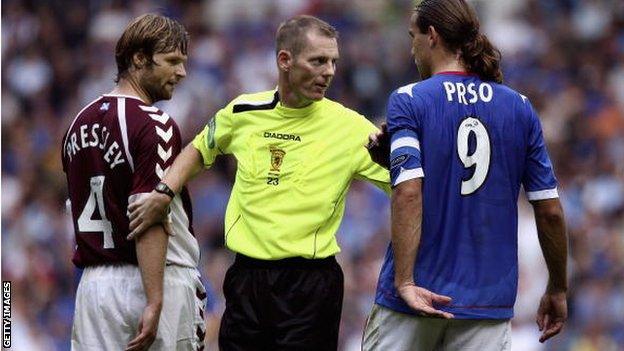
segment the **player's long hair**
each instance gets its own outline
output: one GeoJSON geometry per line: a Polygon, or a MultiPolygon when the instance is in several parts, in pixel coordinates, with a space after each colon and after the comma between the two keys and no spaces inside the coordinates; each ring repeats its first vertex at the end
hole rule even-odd
{"type": "Polygon", "coordinates": [[[189,36],[184,27],[178,22],[170,18],[156,14],[146,14],[136,18],[129,23],[116,45],[115,56],[118,70],[115,82],[117,83],[122,76],[126,74],[128,70],[132,65],[132,60],[135,53],[141,52],[146,56],[149,65],[154,64],[153,59],[153,55],[157,53],[167,53],[179,49],[183,55],[187,55],[189,36]]]}
{"type": "Polygon", "coordinates": [[[414,9],[416,27],[423,33],[427,33],[429,26],[433,26],[445,42],[449,50],[455,52],[459,50],[463,63],[468,71],[476,74],[483,80],[502,83],[503,77],[500,67],[501,55],[499,50],[495,48],[486,36],[480,32],[480,23],[475,11],[465,0],[422,0],[414,9]]]}

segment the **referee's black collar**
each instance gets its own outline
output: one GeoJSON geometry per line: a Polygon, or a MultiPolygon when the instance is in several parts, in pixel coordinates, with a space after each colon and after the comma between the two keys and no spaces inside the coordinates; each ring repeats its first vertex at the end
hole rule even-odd
{"type": "Polygon", "coordinates": [[[274,97],[272,101],[268,103],[254,104],[249,103],[239,104],[235,104],[233,107],[233,113],[237,113],[258,110],[270,110],[274,109],[277,105],[279,101],[279,94],[277,89],[274,94],[274,97]]]}

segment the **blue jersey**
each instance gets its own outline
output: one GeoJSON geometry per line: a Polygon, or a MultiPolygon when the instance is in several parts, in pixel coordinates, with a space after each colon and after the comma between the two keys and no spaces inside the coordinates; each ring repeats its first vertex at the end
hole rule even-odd
{"type": "MultiPolygon", "coordinates": [[[[483,81],[474,75],[445,71],[419,83],[407,85],[393,92],[389,99],[387,111],[388,130],[391,138],[391,178],[393,187],[406,180],[422,177],[423,193],[422,235],[415,264],[414,277],[416,284],[439,294],[450,296],[453,300],[450,305],[440,308],[462,319],[507,319],[512,317],[516,297],[518,274],[517,251],[517,203],[520,187],[524,187],[529,200],[538,200],[558,197],[556,180],[544,142],[540,123],[535,111],[526,97],[503,85],[483,81]]],[[[394,286],[394,267],[392,247],[388,247],[381,272],[376,295],[376,303],[400,312],[415,314],[398,295],[394,286]]]]}

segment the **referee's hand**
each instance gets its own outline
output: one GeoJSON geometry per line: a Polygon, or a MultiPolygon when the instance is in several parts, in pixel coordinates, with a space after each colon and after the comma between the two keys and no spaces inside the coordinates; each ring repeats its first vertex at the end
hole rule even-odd
{"type": "Polygon", "coordinates": [[[371,157],[374,162],[378,164],[387,169],[389,169],[390,147],[390,142],[386,123],[382,123],[381,130],[375,133],[371,133],[369,136],[369,142],[366,146],[371,157]]]}
{"type": "Polygon", "coordinates": [[[448,305],[452,300],[450,297],[436,294],[424,288],[416,286],[413,282],[401,284],[397,289],[401,297],[406,303],[410,307],[416,311],[422,316],[437,317],[448,319],[454,318],[453,314],[441,310],[435,309],[435,305],[448,305]]]}
{"type": "Polygon", "coordinates": [[[171,236],[175,235],[168,215],[169,205],[171,201],[170,197],[164,194],[154,191],[147,196],[139,199],[128,205],[129,216],[130,221],[129,228],[131,232],[127,237],[127,240],[132,240],[152,226],[161,223],[166,233],[171,236]]]}

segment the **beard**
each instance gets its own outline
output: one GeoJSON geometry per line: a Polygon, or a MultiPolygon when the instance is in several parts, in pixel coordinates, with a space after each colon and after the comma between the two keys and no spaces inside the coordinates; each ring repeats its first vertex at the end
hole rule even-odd
{"type": "Polygon", "coordinates": [[[167,100],[171,99],[172,95],[172,91],[168,91],[158,78],[158,77],[153,74],[153,69],[151,66],[146,73],[141,77],[140,82],[141,86],[145,91],[150,98],[153,103],[163,100],[167,100]]]}
{"type": "Polygon", "coordinates": [[[421,80],[424,80],[429,78],[432,76],[431,69],[430,65],[428,65],[421,61],[416,61],[417,70],[418,70],[421,80]]]}

